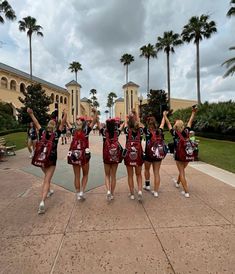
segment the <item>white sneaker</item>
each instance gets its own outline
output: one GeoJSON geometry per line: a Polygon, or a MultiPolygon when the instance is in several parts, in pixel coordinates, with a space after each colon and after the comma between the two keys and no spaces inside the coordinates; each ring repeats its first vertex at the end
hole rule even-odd
{"type": "Polygon", "coordinates": [[[30,154],[29,157],[31,160],[33,156],[30,154]]]}
{"type": "Polygon", "coordinates": [[[114,200],[114,196],[112,195],[111,194],[110,200],[114,200]]]}
{"type": "Polygon", "coordinates": [[[54,193],[54,190],[50,189],[47,194],[47,198],[51,197],[54,193]]]}
{"type": "Polygon", "coordinates": [[[186,193],[184,194],[185,198],[189,198],[190,197],[189,193],[186,193]]]}
{"type": "Polygon", "coordinates": [[[84,201],[85,199],[84,193],[82,192],[79,193],[80,199],[80,200],[84,201]]]}
{"type": "Polygon", "coordinates": [[[154,191],[152,191],[152,193],[154,197],[158,197],[158,192],[154,191]]]}
{"type": "Polygon", "coordinates": [[[135,200],[135,198],[134,194],[130,193],[128,195],[131,200],[135,200]]]}
{"type": "Polygon", "coordinates": [[[111,196],[112,196],[110,191],[108,189],[106,196],[106,198],[109,202],[111,200],[111,196]]]}
{"type": "Polygon", "coordinates": [[[174,183],[176,188],[179,188],[180,187],[180,183],[178,183],[178,182],[174,177],[172,180],[174,183]]]}
{"type": "Polygon", "coordinates": [[[144,185],[143,188],[144,190],[149,191],[150,191],[151,188],[149,184],[149,186],[144,185]]]}
{"type": "Polygon", "coordinates": [[[185,195],[185,191],[183,189],[181,192],[182,195],[185,195]]]}
{"type": "Polygon", "coordinates": [[[77,200],[81,200],[80,193],[78,191],[76,194],[77,200]]]}
{"type": "Polygon", "coordinates": [[[143,201],[143,198],[142,191],[138,191],[138,201],[141,202],[143,201]]]}
{"type": "Polygon", "coordinates": [[[39,205],[38,212],[38,214],[44,214],[45,212],[45,205],[44,201],[41,201],[39,205]]]}

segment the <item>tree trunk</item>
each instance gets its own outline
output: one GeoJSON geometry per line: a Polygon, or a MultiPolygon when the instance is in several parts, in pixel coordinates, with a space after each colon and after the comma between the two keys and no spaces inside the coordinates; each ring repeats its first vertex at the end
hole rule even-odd
{"type": "Polygon", "coordinates": [[[168,91],[168,95],[169,107],[169,111],[171,108],[171,100],[170,102],[171,98],[170,81],[170,63],[169,52],[167,52],[167,75],[168,91]]]}
{"type": "Polygon", "coordinates": [[[77,71],[75,71],[75,77],[77,83],[77,71]]]}
{"type": "Polygon", "coordinates": [[[128,65],[126,65],[126,85],[128,82],[128,65]]]}
{"type": "Polygon", "coordinates": [[[29,35],[29,42],[30,56],[30,78],[32,82],[32,45],[31,41],[32,37],[33,36],[29,35]]]}
{"type": "Polygon", "coordinates": [[[197,96],[198,104],[201,104],[200,88],[200,63],[199,48],[199,41],[197,41],[196,46],[196,51],[197,61],[196,59],[197,65],[196,63],[197,67],[197,96]]]}
{"type": "Polygon", "coordinates": [[[150,58],[148,58],[147,61],[147,94],[149,94],[149,64],[150,58]]]}

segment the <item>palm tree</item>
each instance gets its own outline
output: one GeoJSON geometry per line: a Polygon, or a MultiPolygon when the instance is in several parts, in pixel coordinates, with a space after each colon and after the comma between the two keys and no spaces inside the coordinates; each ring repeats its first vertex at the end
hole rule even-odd
{"type": "Polygon", "coordinates": [[[117,95],[113,92],[111,92],[108,94],[107,107],[109,107],[110,111],[110,116],[113,117],[113,110],[114,102],[114,98],[117,98],[117,95]]]}
{"type": "Polygon", "coordinates": [[[200,41],[204,38],[210,38],[213,33],[217,32],[216,23],[213,21],[208,22],[209,18],[209,15],[204,15],[203,13],[200,17],[196,16],[191,17],[189,20],[188,24],[183,27],[182,36],[183,41],[189,43],[193,40],[196,45],[196,52],[197,72],[197,94],[198,104],[201,104],[200,85],[200,66],[199,49],[199,45],[200,41]]]}
{"type": "Polygon", "coordinates": [[[230,3],[232,5],[234,5],[234,6],[231,7],[227,13],[227,15],[228,17],[235,16],[235,5],[235,0],[231,0],[230,3]]]}
{"type": "Polygon", "coordinates": [[[148,45],[145,45],[140,48],[141,53],[140,56],[141,57],[145,57],[147,60],[147,93],[149,93],[149,66],[150,58],[155,58],[157,57],[157,53],[154,47],[154,46],[149,43],[148,45]]]}
{"type": "Polygon", "coordinates": [[[33,33],[37,34],[39,36],[43,37],[43,33],[41,31],[43,28],[39,25],[35,24],[37,23],[36,19],[30,16],[26,17],[24,17],[22,21],[21,19],[18,23],[19,23],[19,30],[25,32],[27,29],[27,35],[29,38],[30,59],[30,77],[32,81],[32,37],[33,33]]]}
{"type": "Polygon", "coordinates": [[[109,111],[107,110],[106,109],[104,113],[106,114],[106,119],[108,119],[108,115],[109,111]]]}
{"type": "MultiPolygon", "coordinates": [[[[225,73],[223,77],[225,78],[226,77],[230,75],[232,76],[235,72],[235,57],[231,58],[225,61],[222,65],[226,65],[227,68],[229,68],[226,73],[225,73]]],[[[229,50],[235,50],[235,47],[230,47],[229,50]]]]}
{"type": "Polygon", "coordinates": [[[170,108],[170,100],[171,96],[170,81],[170,53],[174,53],[175,52],[174,47],[182,44],[183,43],[181,39],[180,40],[180,35],[176,33],[173,33],[173,31],[167,31],[169,32],[164,32],[163,37],[158,37],[157,40],[156,46],[157,52],[162,51],[163,51],[166,53],[167,57],[167,78],[168,88],[168,92],[169,110],[170,108]]]}
{"type": "Polygon", "coordinates": [[[77,74],[79,70],[82,70],[81,64],[79,62],[73,61],[74,62],[70,63],[69,68],[71,71],[71,72],[75,72],[75,79],[77,83],[77,74]]]}
{"type": "Polygon", "coordinates": [[[90,97],[91,103],[91,105],[96,108],[100,107],[99,106],[99,104],[96,96],[95,96],[97,93],[96,89],[91,89],[90,91],[91,99],[90,97]]]}
{"type": "Polygon", "coordinates": [[[1,14],[5,14],[4,15],[7,20],[11,20],[12,21],[16,19],[16,16],[14,11],[11,6],[8,2],[9,1],[1,0],[0,3],[0,23],[4,24],[4,19],[1,15],[1,14]]]}
{"type": "Polygon", "coordinates": [[[132,62],[134,61],[134,56],[130,55],[132,54],[127,54],[127,53],[125,54],[121,57],[120,62],[123,63],[124,66],[126,66],[126,83],[128,83],[128,67],[131,63],[132,62]]]}

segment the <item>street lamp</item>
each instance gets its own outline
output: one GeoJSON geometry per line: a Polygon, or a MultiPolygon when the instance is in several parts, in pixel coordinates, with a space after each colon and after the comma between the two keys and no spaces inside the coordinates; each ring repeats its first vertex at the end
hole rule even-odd
{"type": "Polygon", "coordinates": [[[142,93],[139,97],[139,103],[140,101],[139,108],[139,117],[141,120],[142,114],[142,106],[143,98],[142,93]]]}

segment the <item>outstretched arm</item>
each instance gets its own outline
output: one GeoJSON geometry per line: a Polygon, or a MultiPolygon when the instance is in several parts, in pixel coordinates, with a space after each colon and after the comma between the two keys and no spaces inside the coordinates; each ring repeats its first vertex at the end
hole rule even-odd
{"type": "Polygon", "coordinates": [[[164,129],[165,121],[165,119],[163,115],[160,126],[159,127],[159,128],[164,129]]]}
{"type": "Polygon", "coordinates": [[[173,129],[172,128],[172,126],[167,116],[168,112],[166,111],[164,111],[163,114],[163,118],[164,118],[169,130],[173,129]]]}
{"type": "Polygon", "coordinates": [[[187,127],[191,127],[190,128],[192,127],[192,123],[194,119],[197,109],[196,108],[192,108],[192,112],[190,118],[188,122],[187,127]]]}
{"type": "Polygon", "coordinates": [[[65,123],[66,124],[67,117],[67,113],[64,109],[63,111],[63,117],[61,123],[59,127],[59,130],[62,131],[64,127],[65,123]]]}
{"type": "Polygon", "coordinates": [[[41,129],[41,125],[39,123],[37,119],[34,115],[33,110],[31,108],[27,108],[27,112],[30,116],[37,130],[40,130],[41,129]]]}
{"type": "Polygon", "coordinates": [[[93,128],[96,123],[97,117],[97,110],[93,109],[93,113],[94,113],[93,119],[90,125],[91,128],[93,128]]]}

